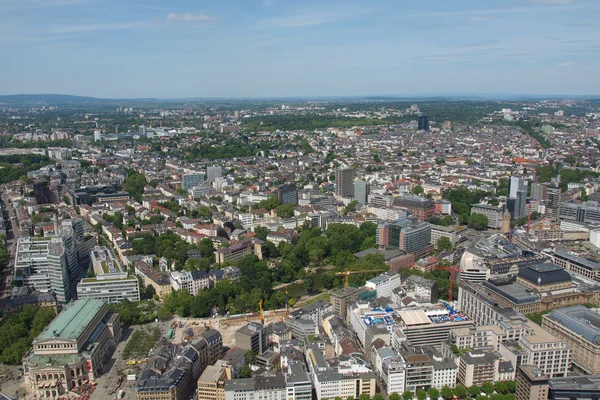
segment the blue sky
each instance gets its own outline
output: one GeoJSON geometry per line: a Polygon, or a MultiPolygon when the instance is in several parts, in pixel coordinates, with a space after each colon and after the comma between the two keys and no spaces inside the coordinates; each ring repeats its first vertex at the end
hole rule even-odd
{"type": "Polygon", "coordinates": [[[600,0],[594,0],[293,0],[0,0],[0,93],[57,93],[109,97],[245,97],[383,95],[458,93],[588,94],[600,94],[600,0]]]}

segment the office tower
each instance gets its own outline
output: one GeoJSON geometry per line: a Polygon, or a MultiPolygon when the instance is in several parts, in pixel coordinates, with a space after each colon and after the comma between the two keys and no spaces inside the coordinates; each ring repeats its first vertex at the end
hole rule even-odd
{"type": "Polygon", "coordinates": [[[362,204],[366,204],[368,201],[368,197],[370,193],[370,183],[365,181],[359,181],[354,183],[354,199],[359,202],[358,203],[362,204]]]}
{"type": "Polygon", "coordinates": [[[423,114],[418,117],[418,130],[422,130],[429,131],[429,125],[428,116],[424,114],[423,114]]]}
{"type": "Polygon", "coordinates": [[[527,215],[526,205],[527,189],[527,182],[520,177],[516,176],[512,176],[510,179],[509,188],[509,198],[514,199],[514,206],[511,212],[513,219],[517,219],[527,215]]]}
{"type": "Polygon", "coordinates": [[[34,194],[37,204],[47,204],[51,203],[51,199],[50,188],[47,181],[41,181],[33,183],[34,194]]]}
{"type": "Polygon", "coordinates": [[[546,212],[545,216],[555,223],[558,223],[559,219],[560,211],[561,189],[560,188],[560,176],[556,178],[553,178],[551,183],[547,186],[545,202],[546,202],[546,212]]]}
{"type": "Polygon", "coordinates": [[[217,178],[221,177],[222,175],[222,170],[220,166],[211,166],[207,167],[206,181],[208,182],[212,182],[217,178]]]}
{"type": "Polygon", "coordinates": [[[144,125],[140,125],[139,128],[139,134],[140,136],[145,138],[147,135],[147,127],[144,125]]]}
{"type": "Polygon", "coordinates": [[[186,191],[195,187],[200,186],[204,183],[204,174],[198,173],[188,173],[190,174],[186,174],[182,175],[182,188],[185,192],[186,191]]]}
{"type": "Polygon", "coordinates": [[[21,286],[32,287],[39,291],[44,292],[54,291],[58,302],[65,303],[71,299],[69,272],[67,257],[62,239],[58,237],[46,237],[40,238],[26,237],[22,237],[18,239],[15,258],[14,275],[13,280],[16,286],[21,286]]]}
{"type": "Polygon", "coordinates": [[[298,188],[296,184],[292,183],[293,184],[288,184],[280,186],[277,191],[277,196],[280,204],[294,204],[292,205],[298,204],[298,188]]]}
{"type": "Polygon", "coordinates": [[[95,130],[94,133],[94,141],[96,141],[97,142],[102,140],[102,135],[101,130],[95,130]]]}
{"type": "Polygon", "coordinates": [[[534,200],[544,200],[546,197],[547,186],[541,183],[532,183],[531,194],[531,198],[534,200]]]}
{"type": "Polygon", "coordinates": [[[354,170],[351,168],[337,168],[335,171],[335,180],[336,184],[335,193],[337,196],[344,197],[353,197],[354,193],[354,188],[353,184],[354,176],[354,170]]]}

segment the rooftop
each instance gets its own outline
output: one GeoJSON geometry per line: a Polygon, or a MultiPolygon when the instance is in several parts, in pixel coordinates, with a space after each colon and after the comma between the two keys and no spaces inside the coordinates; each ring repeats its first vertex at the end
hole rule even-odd
{"type": "Polygon", "coordinates": [[[59,314],[35,340],[34,343],[42,341],[55,339],[78,340],[83,332],[100,311],[101,311],[105,304],[104,300],[94,299],[87,299],[83,300],[77,300],[66,306],[64,310],[59,314]]]}
{"type": "Polygon", "coordinates": [[[564,307],[553,311],[545,317],[560,324],[583,337],[587,341],[600,346],[600,315],[599,313],[584,306],[577,305],[579,306],[564,307]]]}

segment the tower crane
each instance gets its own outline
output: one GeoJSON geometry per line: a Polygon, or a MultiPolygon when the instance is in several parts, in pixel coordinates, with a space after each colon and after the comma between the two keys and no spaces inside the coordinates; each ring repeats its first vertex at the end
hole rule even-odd
{"type": "Polygon", "coordinates": [[[449,301],[452,302],[453,300],[453,285],[456,278],[456,274],[460,272],[460,268],[454,267],[453,266],[447,267],[439,266],[439,265],[435,267],[434,266],[434,270],[438,270],[449,271],[450,273],[449,297],[449,301]]]}
{"type": "Polygon", "coordinates": [[[264,322],[263,305],[263,300],[260,300],[259,305],[259,313],[261,324],[263,324],[264,326],[265,320],[264,322]]]}

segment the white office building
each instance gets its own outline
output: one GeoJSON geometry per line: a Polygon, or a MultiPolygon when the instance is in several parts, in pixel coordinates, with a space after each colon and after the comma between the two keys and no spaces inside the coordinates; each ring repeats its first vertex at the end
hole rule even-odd
{"type": "Polygon", "coordinates": [[[389,271],[369,280],[365,283],[365,287],[369,288],[377,291],[377,297],[390,297],[393,290],[401,286],[401,279],[399,274],[393,271],[389,271]]]}
{"type": "Polygon", "coordinates": [[[81,299],[87,298],[100,299],[110,303],[118,303],[126,299],[133,302],[140,300],[139,284],[136,277],[128,274],[127,270],[123,268],[118,260],[114,256],[111,250],[103,246],[96,246],[92,251],[90,255],[93,269],[95,276],[82,279],[77,286],[77,296],[81,299]]]}

